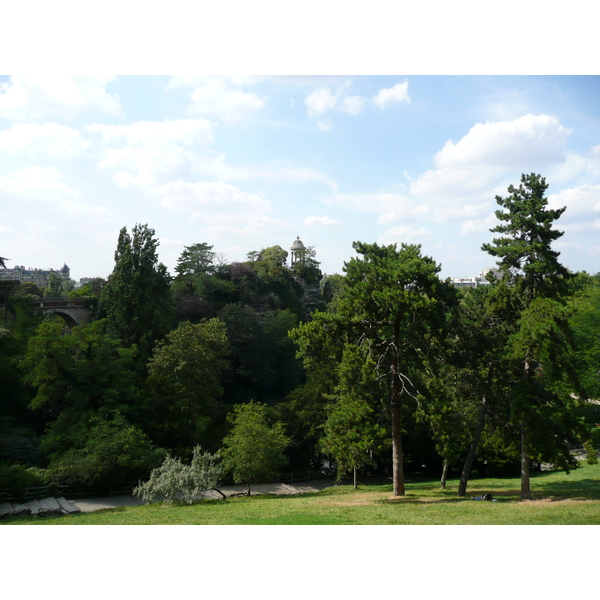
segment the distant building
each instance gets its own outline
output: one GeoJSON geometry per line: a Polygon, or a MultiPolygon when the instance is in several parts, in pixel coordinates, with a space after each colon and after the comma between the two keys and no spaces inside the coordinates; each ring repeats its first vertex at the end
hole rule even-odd
{"type": "Polygon", "coordinates": [[[104,279],[100,277],[83,277],[85,278],[80,278],[78,283],[77,281],[75,284],[75,289],[78,289],[82,287],[88,283],[93,282],[99,279],[104,279]]]}
{"type": "Polygon", "coordinates": [[[60,270],[48,269],[26,268],[22,265],[16,265],[12,268],[0,268],[0,280],[16,280],[22,283],[32,283],[40,287],[44,287],[48,284],[48,280],[51,274],[55,273],[59,274],[64,282],[70,281],[70,269],[65,263],[60,270]]]}
{"type": "Polygon", "coordinates": [[[474,287],[490,285],[489,281],[486,279],[486,275],[491,272],[495,278],[500,279],[501,275],[499,271],[495,269],[483,269],[479,275],[475,277],[461,278],[451,278],[451,283],[456,287],[462,288],[467,287],[474,288],[474,287]]]}

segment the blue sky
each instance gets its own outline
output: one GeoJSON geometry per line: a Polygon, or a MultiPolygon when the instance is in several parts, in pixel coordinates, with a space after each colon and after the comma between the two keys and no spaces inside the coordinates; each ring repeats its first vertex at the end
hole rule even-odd
{"type": "Polygon", "coordinates": [[[600,80],[598,76],[131,76],[106,77],[49,75],[0,77],[0,254],[11,259],[8,265],[60,268],[66,261],[74,278],[109,275],[119,228],[147,222],[160,238],[159,256],[172,272],[183,246],[206,241],[227,261],[244,260],[249,251],[276,244],[288,249],[296,236],[315,248],[324,273],[337,273],[353,254],[351,242],[417,243],[442,266],[441,276],[471,276],[494,263],[479,247],[493,237],[495,194],[505,195],[508,184],[519,182],[521,173],[538,172],[547,178],[550,206],[568,206],[557,227],[566,233],[555,245],[564,264],[575,270],[600,271],[600,80]]]}

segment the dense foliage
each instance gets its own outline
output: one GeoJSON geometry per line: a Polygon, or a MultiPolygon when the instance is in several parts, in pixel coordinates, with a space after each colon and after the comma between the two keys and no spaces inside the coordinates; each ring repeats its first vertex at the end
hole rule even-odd
{"type": "Polygon", "coordinates": [[[470,477],[521,474],[523,498],[529,498],[528,471],[546,461],[569,471],[577,466],[570,450],[584,444],[592,463],[600,438],[600,275],[568,272],[551,246],[562,234],[553,226],[565,210],[548,210],[545,179],[524,174],[519,187],[509,186],[507,198],[498,197],[496,237],[482,249],[498,260],[499,276],[486,286],[458,290],[438,277],[440,266],[417,245],[352,244],[357,254],[345,263],[344,274],[322,275],[313,246],[295,253],[292,265],[284,248],[272,246],[249,252],[247,261],[229,263],[204,241],[184,247],[172,277],[158,260],[158,239],[146,224],[120,230],[112,275],[73,290],[54,277],[45,289],[12,281],[0,284],[0,488],[48,482],[102,491],[150,477],[137,491],[150,499],[191,502],[225,475],[247,484],[276,476],[281,469],[336,468],[339,477],[366,471],[393,478],[395,495],[404,494],[404,472],[441,472],[442,488],[450,474],[460,475],[459,495],[465,495],[470,477]],[[92,322],[69,328],[59,316],[43,319],[34,309],[32,298],[60,294],[85,300],[92,322]]]}

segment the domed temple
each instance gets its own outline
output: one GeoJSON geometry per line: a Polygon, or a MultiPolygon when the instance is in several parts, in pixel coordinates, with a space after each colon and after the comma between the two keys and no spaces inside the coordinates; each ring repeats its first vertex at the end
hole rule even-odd
{"type": "Polygon", "coordinates": [[[290,248],[291,260],[291,267],[295,266],[297,259],[297,253],[307,250],[303,243],[297,235],[296,239],[290,248]]]}

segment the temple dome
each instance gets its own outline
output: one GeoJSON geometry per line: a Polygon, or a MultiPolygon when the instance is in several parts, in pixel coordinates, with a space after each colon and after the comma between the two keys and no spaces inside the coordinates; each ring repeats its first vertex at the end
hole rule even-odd
{"type": "Polygon", "coordinates": [[[295,251],[305,250],[306,249],[303,243],[300,239],[298,235],[296,239],[290,248],[290,250],[295,251]]]}

